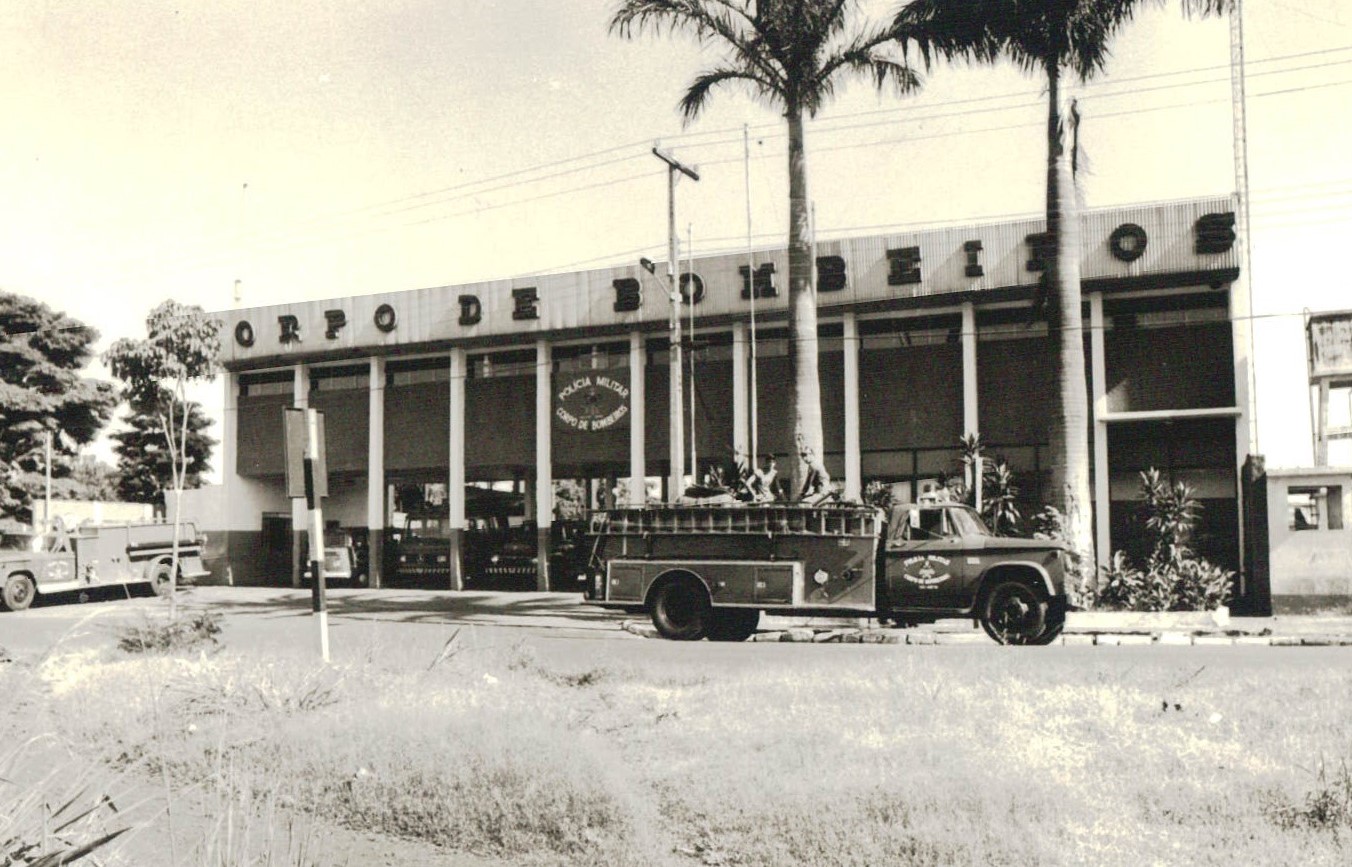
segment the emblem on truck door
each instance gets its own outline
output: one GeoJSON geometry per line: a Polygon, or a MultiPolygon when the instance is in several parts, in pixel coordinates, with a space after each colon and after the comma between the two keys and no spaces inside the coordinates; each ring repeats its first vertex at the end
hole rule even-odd
{"type": "Polygon", "coordinates": [[[949,569],[950,559],[945,557],[930,555],[920,555],[907,558],[903,561],[903,576],[906,580],[923,587],[933,587],[949,579],[951,575],[949,569]]]}

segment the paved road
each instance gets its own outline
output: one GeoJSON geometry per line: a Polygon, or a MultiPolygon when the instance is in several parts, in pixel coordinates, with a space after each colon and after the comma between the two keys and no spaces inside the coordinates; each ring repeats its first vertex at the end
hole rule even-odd
{"type": "MultiPolygon", "coordinates": [[[[528,593],[484,593],[412,590],[333,590],[328,593],[331,642],[335,650],[387,640],[402,647],[423,646],[439,649],[453,630],[493,633],[495,640],[517,640],[524,636],[565,639],[643,640],[620,628],[627,616],[586,605],[578,594],[528,593]]],[[[21,613],[0,613],[0,646],[16,657],[43,654],[54,648],[66,651],[108,642],[110,633],[164,614],[165,601],[151,596],[104,592],[83,603],[74,601],[50,602],[21,613]]],[[[274,588],[199,587],[182,590],[177,598],[182,611],[209,609],[223,615],[226,642],[280,650],[317,647],[317,628],[309,591],[274,588]]]]}
{"type": "MultiPolygon", "coordinates": [[[[692,645],[646,640],[623,629],[625,621],[644,623],[643,618],[589,606],[578,594],[335,589],[329,592],[330,643],[336,661],[357,654],[407,654],[412,665],[422,658],[433,659],[454,634],[460,643],[483,647],[506,646],[525,641],[562,657],[618,656],[720,658],[770,651],[735,650],[748,645],[692,645]],[[611,649],[585,652],[581,646],[603,642],[611,649]]],[[[118,630],[164,614],[164,600],[103,589],[88,602],[52,601],[21,613],[0,613],[0,649],[17,658],[110,645],[118,630]]],[[[318,631],[308,591],[285,588],[195,587],[179,592],[179,605],[186,611],[210,609],[223,615],[225,644],[280,653],[317,652],[318,631]]],[[[1251,633],[1265,628],[1280,635],[1352,635],[1352,618],[1289,617],[1247,621],[1240,628],[1251,633]]],[[[944,643],[996,648],[970,621],[954,620],[908,630],[902,641],[929,643],[932,637],[944,643]]],[[[762,618],[762,629],[781,629],[797,624],[823,625],[821,620],[762,618]]],[[[1092,644],[1092,637],[1083,635],[1066,640],[1092,644]]]]}

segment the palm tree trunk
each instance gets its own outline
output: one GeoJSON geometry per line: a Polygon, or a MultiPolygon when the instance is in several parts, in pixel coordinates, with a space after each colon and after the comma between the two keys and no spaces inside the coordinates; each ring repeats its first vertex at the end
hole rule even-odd
{"type": "Polygon", "coordinates": [[[790,373],[793,384],[788,407],[795,446],[799,453],[787,460],[791,496],[798,496],[809,470],[814,468],[824,482],[830,482],[823,463],[824,447],[818,364],[817,305],[812,248],[802,107],[789,99],[786,114],[788,122],[788,161],[790,201],[788,250],[789,260],[788,288],[790,345],[789,349],[790,373]]]}
{"type": "Polygon", "coordinates": [[[1064,516],[1067,541],[1083,567],[1093,568],[1092,505],[1089,472],[1089,413],[1084,357],[1080,275],[1080,227],[1061,99],[1059,65],[1054,60],[1047,64],[1049,102],[1048,125],[1047,226],[1053,245],[1046,267],[1049,336],[1052,350],[1052,392],[1056,397],[1050,424],[1050,501],[1064,516]]]}

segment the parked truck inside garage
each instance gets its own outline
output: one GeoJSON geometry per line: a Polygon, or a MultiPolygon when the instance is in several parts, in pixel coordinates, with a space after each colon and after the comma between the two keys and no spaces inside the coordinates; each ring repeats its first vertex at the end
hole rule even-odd
{"type": "Polygon", "coordinates": [[[592,598],[602,606],[647,613],[661,635],[669,639],[741,641],[755,632],[761,612],[799,616],[872,617],[907,625],[960,616],[978,621],[993,640],[1005,644],[1046,644],[1060,633],[1066,612],[1064,547],[1053,541],[998,537],[989,532],[974,509],[955,503],[910,503],[895,505],[888,516],[871,506],[842,504],[815,506],[789,504],[662,506],[608,510],[593,515],[592,598]]]}

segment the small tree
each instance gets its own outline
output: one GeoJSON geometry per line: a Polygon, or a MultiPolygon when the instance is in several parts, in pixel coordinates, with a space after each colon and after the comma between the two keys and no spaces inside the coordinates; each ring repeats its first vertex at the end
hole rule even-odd
{"type": "Polygon", "coordinates": [[[143,340],[124,338],[115,342],[106,353],[105,360],[114,376],[124,384],[123,397],[134,406],[154,407],[169,453],[175,501],[170,576],[170,616],[176,611],[174,601],[178,572],[182,493],[189,468],[189,418],[195,405],[187,399],[187,389],[190,384],[209,381],[215,376],[220,348],[220,321],[209,318],[200,307],[167,300],[151,311],[146,320],[147,337],[143,340]]]}
{"type": "Polygon", "coordinates": [[[1189,486],[1182,482],[1169,483],[1155,468],[1141,472],[1141,502],[1140,514],[1151,549],[1141,569],[1135,568],[1123,551],[1116,551],[1103,571],[1103,580],[1096,593],[1096,603],[1103,607],[1142,611],[1179,611],[1212,610],[1228,602],[1233,574],[1195,555],[1190,544],[1202,508],[1189,486]]]}

